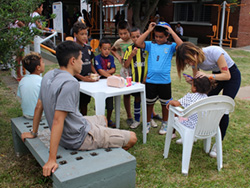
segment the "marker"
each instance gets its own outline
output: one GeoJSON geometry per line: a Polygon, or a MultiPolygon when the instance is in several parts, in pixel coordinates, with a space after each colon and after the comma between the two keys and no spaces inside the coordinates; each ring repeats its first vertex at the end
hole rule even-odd
{"type": "Polygon", "coordinates": [[[173,101],[173,98],[170,98],[165,104],[167,105],[172,99],[173,101]]]}
{"type": "Polygon", "coordinates": [[[183,75],[188,77],[192,79],[193,79],[193,77],[187,74],[183,73],[183,75]]]}

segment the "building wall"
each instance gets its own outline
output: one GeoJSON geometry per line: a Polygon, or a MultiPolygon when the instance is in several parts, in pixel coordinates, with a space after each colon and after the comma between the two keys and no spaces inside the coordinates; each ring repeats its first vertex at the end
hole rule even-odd
{"type": "MultiPolygon", "coordinates": [[[[238,28],[238,36],[237,34],[238,40],[236,46],[239,47],[250,45],[250,38],[249,40],[250,34],[250,13],[249,15],[250,9],[250,1],[248,0],[241,0],[241,3],[246,5],[240,8],[240,12],[238,28]]],[[[233,34],[232,36],[234,36],[233,34]]]]}
{"type": "MultiPolygon", "coordinates": [[[[250,45],[250,40],[245,40],[250,37],[250,13],[249,15],[250,9],[250,0],[241,0],[241,3],[247,5],[236,8],[234,8],[230,9],[229,23],[227,24],[233,26],[233,32],[231,33],[231,37],[236,37],[239,39],[233,41],[233,47],[239,47],[243,46],[250,45]]],[[[211,11],[211,18],[210,22],[211,24],[210,26],[206,25],[195,25],[189,22],[188,24],[182,23],[182,26],[184,30],[184,36],[197,37],[198,39],[198,43],[208,44],[209,46],[210,42],[210,38],[206,36],[209,35],[213,35],[212,29],[212,25],[217,25],[218,19],[218,7],[212,7],[211,11]]],[[[163,7],[159,8],[159,10],[160,16],[164,17],[164,20],[168,22],[173,22],[174,12],[174,5],[173,3],[169,3],[169,4],[163,7]]],[[[224,37],[222,38],[225,38],[226,31],[226,27],[227,13],[225,15],[224,37]]],[[[218,37],[220,37],[221,21],[221,16],[220,14],[218,37]]],[[[170,24],[173,28],[176,24],[170,24]]]]}

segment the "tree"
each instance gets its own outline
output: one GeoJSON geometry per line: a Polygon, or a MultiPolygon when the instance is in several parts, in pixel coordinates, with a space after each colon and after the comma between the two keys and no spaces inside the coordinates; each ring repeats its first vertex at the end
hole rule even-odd
{"type": "Polygon", "coordinates": [[[31,19],[30,15],[43,0],[0,0],[1,7],[0,8],[0,64],[5,64],[9,63],[11,66],[15,65],[15,61],[12,56],[20,55],[20,47],[30,44],[33,39],[34,35],[41,33],[37,30],[32,31],[28,28],[29,23],[33,23],[40,18],[36,17],[31,19]],[[15,23],[17,20],[23,22],[26,26],[19,28],[10,28],[10,25],[15,23]]]}
{"type": "Polygon", "coordinates": [[[164,5],[172,1],[170,0],[126,0],[125,4],[128,4],[130,9],[131,8],[132,8],[133,14],[133,19],[135,26],[141,29],[141,31],[144,31],[145,28],[150,19],[150,16],[155,12],[156,8],[160,5],[164,5]]]}

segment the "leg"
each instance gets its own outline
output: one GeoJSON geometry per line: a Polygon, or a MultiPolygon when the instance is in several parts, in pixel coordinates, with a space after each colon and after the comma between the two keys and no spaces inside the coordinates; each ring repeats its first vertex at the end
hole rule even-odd
{"type": "Polygon", "coordinates": [[[151,120],[151,116],[154,104],[147,104],[147,122],[150,122],[151,120]]]}
{"type": "Polygon", "coordinates": [[[162,113],[163,121],[168,121],[168,108],[167,110],[166,105],[161,105],[162,107],[162,113]]]}
{"type": "Polygon", "coordinates": [[[137,138],[135,133],[134,132],[130,132],[130,139],[128,143],[123,147],[121,147],[125,150],[127,150],[134,146],[137,141],[137,138]]]}
{"type": "Polygon", "coordinates": [[[130,119],[132,118],[131,110],[130,103],[130,95],[124,95],[123,100],[124,98],[124,106],[127,114],[127,118],[130,119]]]}

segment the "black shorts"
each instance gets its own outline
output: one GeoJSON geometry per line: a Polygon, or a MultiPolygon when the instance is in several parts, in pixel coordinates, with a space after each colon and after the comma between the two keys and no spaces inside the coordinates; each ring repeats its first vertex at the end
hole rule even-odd
{"type": "Polygon", "coordinates": [[[161,105],[167,105],[165,104],[171,97],[171,83],[169,84],[156,84],[146,83],[146,100],[148,105],[152,105],[153,104],[159,99],[161,105]]]}
{"type": "Polygon", "coordinates": [[[79,105],[82,106],[83,106],[86,105],[84,106],[88,105],[88,104],[91,100],[91,96],[87,95],[83,93],[80,93],[80,101],[79,105]]]}

